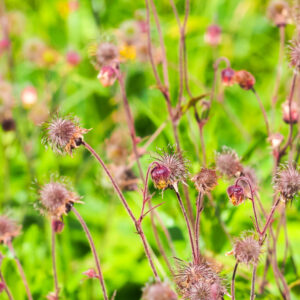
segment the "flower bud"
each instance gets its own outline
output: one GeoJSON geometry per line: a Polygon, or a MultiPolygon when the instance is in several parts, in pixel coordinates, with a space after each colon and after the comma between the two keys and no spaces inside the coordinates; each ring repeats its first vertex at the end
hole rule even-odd
{"type": "Polygon", "coordinates": [[[279,133],[273,133],[275,134],[271,134],[269,138],[268,139],[268,140],[270,143],[273,149],[277,149],[280,145],[284,139],[283,135],[282,135],[279,133]]]}
{"type": "Polygon", "coordinates": [[[28,86],[22,90],[21,95],[21,100],[24,108],[31,108],[36,102],[38,97],[36,89],[32,86],[28,86]]]}
{"type": "Polygon", "coordinates": [[[86,277],[90,278],[98,278],[99,276],[94,269],[91,268],[81,274],[88,276],[86,277]]]}
{"type": "Polygon", "coordinates": [[[52,219],[52,228],[55,233],[60,233],[62,232],[64,228],[64,224],[62,220],[58,219],[54,219],[53,221],[52,219]]]}
{"type": "Polygon", "coordinates": [[[159,189],[163,189],[167,188],[170,184],[170,178],[171,172],[166,166],[160,165],[158,165],[152,169],[151,172],[151,177],[154,183],[155,187],[159,189]]]}
{"type": "Polygon", "coordinates": [[[67,61],[69,65],[73,66],[77,66],[80,62],[81,59],[79,54],[75,51],[68,51],[66,54],[66,61],[67,61]]]}
{"type": "Polygon", "coordinates": [[[280,1],[273,1],[268,8],[268,17],[273,21],[275,25],[279,27],[282,26],[286,26],[291,20],[291,11],[289,6],[287,2],[279,0],[280,1]]]}
{"type": "Polygon", "coordinates": [[[221,41],[221,29],[218,25],[214,24],[212,25],[210,25],[207,29],[204,38],[205,43],[213,47],[219,45],[221,41]]]}
{"type": "Polygon", "coordinates": [[[244,189],[240,186],[235,184],[235,185],[228,187],[227,192],[228,195],[232,203],[232,204],[236,206],[240,204],[244,201],[245,197],[244,189]]]}
{"type": "Polygon", "coordinates": [[[6,287],[4,282],[0,282],[0,293],[2,293],[5,289],[6,287]]]}
{"type": "Polygon", "coordinates": [[[299,109],[296,103],[294,102],[291,103],[291,111],[290,113],[290,109],[288,101],[287,101],[282,104],[283,120],[285,123],[290,124],[294,124],[298,122],[299,116],[299,109]]]}
{"type": "Polygon", "coordinates": [[[250,73],[244,70],[240,70],[235,72],[235,77],[234,75],[235,82],[239,84],[241,88],[245,89],[243,90],[248,90],[252,89],[255,83],[255,79],[253,75],[250,73]]]}
{"type": "Polygon", "coordinates": [[[116,80],[117,79],[117,75],[116,71],[113,67],[109,66],[106,66],[102,67],[97,77],[102,85],[105,87],[112,86],[116,80]]]}
{"type": "Polygon", "coordinates": [[[232,86],[235,82],[235,71],[231,68],[230,67],[223,69],[221,72],[222,83],[226,86],[232,86]]]}

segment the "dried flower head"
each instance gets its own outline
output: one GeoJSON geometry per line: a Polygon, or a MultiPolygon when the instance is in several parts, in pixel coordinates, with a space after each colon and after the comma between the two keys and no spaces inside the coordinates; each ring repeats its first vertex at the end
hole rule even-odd
{"type": "Polygon", "coordinates": [[[233,205],[237,206],[238,205],[242,203],[245,199],[245,193],[244,188],[240,185],[238,185],[236,184],[229,187],[228,186],[227,193],[233,205]]]}
{"type": "Polygon", "coordinates": [[[224,146],[222,149],[222,151],[217,153],[216,158],[216,167],[217,169],[221,174],[230,178],[234,177],[239,176],[243,169],[242,164],[241,166],[240,160],[236,152],[228,147],[224,146]]]}
{"type": "Polygon", "coordinates": [[[176,294],[171,288],[168,283],[164,282],[155,282],[157,283],[150,284],[146,284],[146,285],[143,289],[142,300],[177,300],[178,298],[176,294]]]}
{"type": "Polygon", "coordinates": [[[251,264],[255,265],[258,263],[260,254],[261,254],[261,247],[258,240],[256,239],[254,235],[246,235],[234,241],[233,253],[237,261],[248,265],[251,264]]]}
{"type": "Polygon", "coordinates": [[[204,36],[204,42],[213,47],[218,46],[221,42],[221,34],[222,32],[221,27],[215,24],[213,24],[208,27],[204,36]]]}
{"type": "Polygon", "coordinates": [[[216,300],[220,299],[226,291],[222,279],[204,259],[198,263],[184,263],[178,260],[178,270],[175,276],[175,282],[177,286],[178,292],[182,295],[184,299],[197,299],[210,300],[214,299],[216,300]],[[196,297],[201,295],[205,298],[198,298],[196,297]]]}
{"type": "Polygon", "coordinates": [[[255,83],[255,79],[253,75],[249,72],[244,70],[239,70],[241,71],[236,71],[235,74],[234,78],[235,82],[239,84],[241,88],[245,90],[249,90],[252,89],[255,83]]]}
{"type": "Polygon", "coordinates": [[[275,190],[279,192],[281,195],[284,201],[288,201],[293,199],[300,190],[300,174],[298,170],[296,169],[291,165],[287,165],[282,168],[282,169],[278,171],[274,179],[274,184],[275,190]]]}
{"type": "Polygon", "coordinates": [[[226,86],[230,86],[234,84],[235,82],[235,71],[231,68],[230,67],[223,69],[221,72],[222,83],[226,86]]]}
{"type": "Polygon", "coordinates": [[[65,118],[56,117],[49,122],[44,125],[46,133],[44,139],[43,137],[43,142],[50,145],[55,152],[62,154],[65,152],[71,155],[73,150],[81,145],[83,141],[83,134],[87,133],[89,130],[79,127],[77,119],[65,118]]]}
{"type": "Polygon", "coordinates": [[[198,191],[198,192],[205,193],[210,191],[218,184],[217,180],[217,176],[216,171],[212,169],[202,168],[200,172],[194,176],[193,175],[192,180],[195,184],[196,188],[198,191]]]}
{"type": "Polygon", "coordinates": [[[42,205],[40,211],[49,215],[56,219],[60,219],[61,217],[69,212],[74,203],[79,203],[80,197],[73,192],[67,189],[65,185],[59,182],[51,181],[50,183],[43,185],[39,191],[40,204],[42,205]]]}
{"type": "Polygon", "coordinates": [[[291,13],[290,8],[287,2],[285,1],[272,1],[269,6],[268,9],[268,17],[273,21],[275,25],[279,27],[281,26],[285,26],[290,22],[291,18],[291,13]]]}
{"type": "Polygon", "coordinates": [[[157,158],[156,156],[155,162],[156,166],[151,170],[151,176],[155,186],[159,189],[165,189],[171,186],[177,190],[177,182],[184,182],[188,174],[187,161],[180,152],[175,151],[171,150],[173,151],[170,153],[163,151],[157,158]]]}
{"type": "Polygon", "coordinates": [[[26,59],[30,61],[39,65],[42,64],[42,57],[44,52],[46,48],[46,46],[44,42],[38,38],[32,38],[28,40],[27,40],[24,45],[23,48],[23,54],[25,58],[26,59]]]}
{"type": "Polygon", "coordinates": [[[5,215],[1,215],[3,216],[0,216],[0,243],[5,243],[12,240],[12,239],[20,234],[21,226],[17,225],[17,223],[6,216],[5,215]]]}
{"type": "Polygon", "coordinates": [[[118,49],[113,43],[107,42],[101,42],[100,44],[96,45],[91,45],[89,51],[90,54],[93,59],[92,63],[97,70],[99,70],[104,66],[112,65],[116,65],[118,62],[119,58],[119,54],[118,49]]]}
{"type": "Polygon", "coordinates": [[[299,39],[296,39],[292,41],[290,47],[289,45],[290,57],[290,62],[291,66],[297,69],[298,70],[300,70],[300,43],[299,39]]]}

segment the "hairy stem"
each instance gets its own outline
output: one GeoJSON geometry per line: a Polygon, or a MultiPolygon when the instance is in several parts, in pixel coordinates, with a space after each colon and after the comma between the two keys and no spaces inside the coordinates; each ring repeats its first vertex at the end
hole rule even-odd
{"type": "Polygon", "coordinates": [[[19,260],[16,255],[14,248],[10,240],[7,243],[7,245],[9,249],[13,255],[14,259],[16,263],[21,277],[27,294],[28,299],[31,300],[33,299],[29,287],[24,271],[22,266],[19,260]]]}
{"type": "Polygon", "coordinates": [[[256,275],[257,267],[255,264],[253,267],[252,278],[251,287],[251,291],[250,300],[254,300],[255,298],[255,287],[256,275]]]}
{"type": "Polygon", "coordinates": [[[235,300],[235,279],[238,266],[239,262],[236,262],[233,272],[231,283],[231,299],[234,300],[235,300]]]}
{"type": "Polygon", "coordinates": [[[92,253],[93,254],[97,270],[99,280],[103,294],[105,300],[106,300],[110,299],[108,297],[106,288],[102,271],[99,258],[96,251],[95,245],[89,230],[85,222],[78,211],[73,207],[72,206],[72,210],[77,218],[83,229],[86,235],[89,242],[92,253]]]}
{"type": "Polygon", "coordinates": [[[203,210],[203,201],[204,196],[200,191],[199,193],[196,202],[196,209],[197,207],[196,216],[195,234],[196,253],[197,257],[197,261],[200,261],[200,248],[199,244],[200,226],[200,217],[201,213],[203,210]]]}
{"type": "Polygon", "coordinates": [[[56,238],[54,229],[53,228],[52,224],[50,224],[51,226],[51,249],[52,261],[53,275],[54,279],[55,295],[57,298],[58,300],[59,294],[59,290],[58,280],[56,264],[55,242],[56,238]]]}
{"type": "Polygon", "coordinates": [[[1,271],[0,270],[0,275],[1,281],[2,281],[4,285],[4,289],[7,295],[9,300],[14,300],[13,296],[12,295],[10,290],[7,285],[3,275],[1,271]]]}

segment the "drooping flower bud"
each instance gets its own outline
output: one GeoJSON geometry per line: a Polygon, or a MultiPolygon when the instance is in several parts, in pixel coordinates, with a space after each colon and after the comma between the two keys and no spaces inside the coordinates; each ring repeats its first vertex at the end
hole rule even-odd
{"type": "Polygon", "coordinates": [[[272,1],[268,8],[268,17],[273,21],[275,25],[279,27],[282,26],[286,26],[291,20],[291,11],[289,6],[287,2],[279,0],[280,1],[272,1]]]}
{"type": "Polygon", "coordinates": [[[219,45],[221,41],[221,29],[219,25],[213,24],[208,27],[204,36],[204,42],[213,47],[214,47],[219,45]]]}
{"type": "Polygon", "coordinates": [[[77,53],[79,52],[73,51],[68,51],[66,54],[66,60],[69,65],[73,66],[77,66],[80,62],[81,58],[79,54],[77,53]]]}
{"type": "Polygon", "coordinates": [[[283,121],[288,124],[294,124],[298,122],[299,118],[299,110],[298,106],[296,102],[292,102],[291,105],[291,111],[290,109],[289,102],[287,101],[282,104],[283,121]]]}
{"type": "Polygon", "coordinates": [[[235,74],[234,78],[236,83],[238,83],[242,89],[247,90],[248,90],[252,89],[255,83],[255,79],[253,75],[247,71],[243,70],[239,70],[241,71],[236,71],[235,74]]]}
{"type": "Polygon", "coordinates": [[[24,108],[31,108],[37,101],[38,97],[36,89],[32,86],[28,86],[24,88],[21,93],[21,100],[24,108]]]}
{"type": "Polygon", "coordinates": [[[60,219],[55,219],[57,218],[53,219],[51,224],[52,226],[53,231],[56,233],[61,233],[63,231],[64,227],[64,222],[60,219]]]}
{"type": "Polygon", "coordinates": [[[274,149],[278,149],[278,148],[284,139],[284,136],[282,134],[278,133],[274,133],[273,135],[272,133],[268,139],[269,143],[270,142],[272,148],[274,149]]]}
{"type": "Polygon", "coordinates": [[[106,66],[102,67],[97,77],[102,85],[105,87],[112,86],[115,82],[117,78],[117,71],[111,66],[106,66]]]}
{"type": "Polygon", "coordinates": [[[161,189],[166,189],[170,184],[170,176],[171,172],[166,166],[162,165],[156,165],[151,171],[151,177],[156,188],[161,189]]]}
{"type": "Polygon", "coordinates": [[[299,71],[300,69],[300,43],[299,39],[294,39],[289,47],[290,54],[290,65],[295,68],[299,71]]]}
{"type": "Polygon", "coordinates": [[[221,72],[222,83],[226,86],[232,86],[235,82],[235,71],[231,68],[230,67],[223,69],[221,72]]]}
{"type": "Polygon", "coordinates": [[[229,187],[228,186],[227,193],[233,205],[237,206],[238,205],[242,203],[245,199],[245,194],[244,190],[242,186],[236,184],[229,187]]]}

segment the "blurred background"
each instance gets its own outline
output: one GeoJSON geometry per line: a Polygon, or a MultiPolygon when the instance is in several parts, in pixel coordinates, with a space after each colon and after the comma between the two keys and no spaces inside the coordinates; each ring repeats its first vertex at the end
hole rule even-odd
{"type": "MultiPolygon", "coordinates": [[[[58,156],[41,144],[42,132],[39,124],[57,112],[79,117],[82,128],[93,128],[84,138],[93,146],[117,176],[132,157],[131,143],[118,84],[105,88],[100,84],[89,54],[95,43],[108,40],[122,46],[125,37],[135,34],[137,21],[145,20],[145,3],[141,0],[42,1],[32,0],[6,0],[0,18],[6,17],[11,48],[5,44],[6,21],[2,21],[0,61],[0,105],[2,114],[0,134],[0,198],[1,214],[6,214],[22,225],[22,233],[13,243],[25,270],[34,299],[44,299],[53,288],[51,256],[51,230],[49,220],[33,208],[37,198],[36,187],[48,181],[52,174],[68,177],[76,192],[83,197],[84,204],[75,205],[90,228],[102,263],[104,275],[110,295],[117,289],[116,300],[140,299],[142,288],[152,275],[140,241],[134,227],[101,168],[84,148],[76,150],[73,156],[58,156]]],[[[284,56],[283,73],[275,115],[271,115],[271,99],[276,75],[279,46],[279,30],[267,17],[268,1],[250,0],[213,0],[209,1],[191,1],[186,40],[190,86],[194,96],[210,92],[213,76],[213,62],[220,56],[228,57],[234,69],[246,69],[256,77],[256,88],[272,121],[273,129],[287,136],[288,126],[282,120],[281,105],[286,99],[290,86],[292,71],[289,66],[286,46],[284,56]],[[211,47],[204,38],[207,27],[216,23],[222,30],[220,44],[211,47]]],[[[218,83],[216,99],[213,104],[209,121],[203,130],[209,166],[214,166],[216,153],[225,145],[236,150],[244,165],[255,169],[259,184],[262,201],[268,209],[272,205],[272,171],[273,163],[270,146],[267,142],[263,118],[254,95],[235,86],[225,89],[218,83]]],[[[235,208],[228,200],[226,189],[231,182],[221,179],[213,194],[214,208],[206,198],[201,221],[201,248],[205,255],[220,265],[224,277],[230,279],[235,262],[233,256],[224,256],[233,248],[220,223],[221,218],[232,238],[237,237],[244,231],[252,229],[250,200],[235,208]]],[[[120,68],[126,77],[126,90],[135,121],[137,134],[142,140],[141,145],[145,145],[148,139],[168,118],[165,100],[157,89],[150,64],[142,57],[143,51],[133,48],[121,48],[122,63],[120,68]]],[[[61,288],[61,299],[100,299],[101,291],[97,280],[88,279],[82,273],[93,267],[94,263],[86,237],[74,215],[70,214],[64,218],[65,228],[57,237],[57,253],[58,275],[61,288]]],[[[185,224],[173,192],[167,189],[163,195],[155,190],[151,181],[149,190],[156,193],[152,204],[165,203],[157,210],[172,236],[179,259],[188,261],[191,256],[185,224]]],[[[170,76],[171,96],[174,106],[178,96],[178,50],[179,30],[168,0],[161,0],[156,3],[166,44],[170,76]]],[[[285,273],[288,283],[293,285],[293,299],[299,299],[300,292],[298,270],[300,266],[299,201],[287,208],[288,232],[290,247],[285,273]]],[[[202,165],[199,133],[192,111],[188,111],[181,120],[179,126],[181,144],[190,163],[190,174],[197,173],[202,165]]],[[[11,254],[5,246],[0,246],[4,257],[2,270],[15,299],[26,299],[25,291],[11,254]]],[[[118,178],[124,185],[125,195],[134,213],[138,216],[141,206],[141,182],[134,180],[138,173],[135,164],[131,175],[118,178]],[[128,176],[133,179],[128,186],[128,176]]],[[[157,149],[175,144],[170,121],[149,147],[141,160],[144,173],[157,149]]],[[[155,261],[163,278],[171,278],[155,242],[148,217],[144,219],[143,227],[156,256],[155,261]]],[[[241,267],[237,279],[237,299],[249,298],[251,268],[241,267]]],[[[267,275],[270,281],[263,295],[257,295],[257,299],[281,299],[271,270],[267,275]]],[[[153,19],[151,17],[153,44],[157,49],[159,61],[159,42],[153,19]]],[[[278,243],[278,258],[282,261],[284,249],[284,235],[281,231],[278,243]]],[[[295,24],[286,27],[286,44],[294,36],[295,24]]],[[[184,1],[175,1],[181,17],[184,17],[184,1]]],[[[192,182],[188,181],[193,204],[197,194],[192,182]]],[[[261,279],[265,260],[264,253],[258,272],[261,279]]],[[[171,251],[166,251],[173,263],[171,251]]],[[[0,299],[7,299],[3,292],[0,299]]],[[[166,247],[164,236],[159,232],[166,247]]]]}

